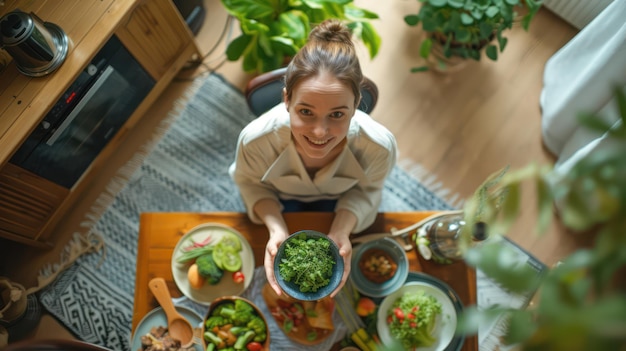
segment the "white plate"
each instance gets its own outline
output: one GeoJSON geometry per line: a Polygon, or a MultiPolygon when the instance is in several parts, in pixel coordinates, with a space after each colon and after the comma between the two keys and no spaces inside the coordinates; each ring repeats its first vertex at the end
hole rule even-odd
{"type": "Polygon", "coordinates": [[[252,249],[245,237],[233,228],[217,223],[205,223],[192,229],[180,239],[175,248],[171,259],[173,277],[176,284],[179,289],[185,296],[198,303],[209,305],[211,301],[219,297],[229,295],[240,295],[248,287],[251,282],[253,277],[255,261],[252,249]],[[232,279],[232,273],[224,270],[224,275],[218,284],[214,285],[206,283],[201,289],[195,289],[190,286],[187,275],[187,271],[191,263],[181,263],[177,262],[178,258],[183,254],[183,248],[190,244],[190,238],[197,242],[205,240],[208,236],[212,237],[210,243],[215,244],[228,233],[236,234],[241,241],[242,247],[240,253],[242,261],[242,266],[241,271],[244,275],[244,283],[235,283],[232,279]]]}
{"type": "MultiPolygon", "coordinates": [[[[161,307],[157,307],[144,316],[137,326],[134,334],[131,338],[131,351],[141,350],[141,336],[149,333],[152,327],[156,327],[160,326],[167,327],[167,318],[165,312],[161,307]]],[[[186,319],[190,322],[193,327],[202,330],[203,318],[193,311],[185,307],[179,306],[175,306],[176,310],[186,319]]],[[[203,351],[202,345],[194,345],[196,351],[203,351]]]]}
{"type": "Polygon", "coordinates": [[[434,344],[429,347],[421,347],[416,350],[423,351],[441,351],[446,349],[454,337],[457,321],[457,313],[453,301],[448,297],[447,293],[436,286],[426,282],[409,282],[384,299],[380,305],[377,317],[377,331],[383,345],[391,345],[394,341],[387,324],[387,313],[395,301],[401,297],[406,292],[424,291],[425,293],[434,297],[442,304],[442,313],[436,318],[436,325],[433,334],[437,340],[434,344]]]}

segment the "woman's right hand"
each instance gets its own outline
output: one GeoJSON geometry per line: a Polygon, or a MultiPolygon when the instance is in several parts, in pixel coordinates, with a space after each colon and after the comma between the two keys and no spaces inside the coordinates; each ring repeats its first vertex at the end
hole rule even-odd
{"type": "Polygon", "coordinates": [[[281,212],[281,205],[277,200],[271,199],[261,199],[254,206],[254,211],[267,227],[269,234],[269,238],[266,247],[264,261],[264,266],[268,282],[277,295],[281,295],[281,290],[276,280],[274,273],[274,261],[280,245],[289,235],[289,232],[281,212]]]}
{"type": "Polygon", "coordinates": [[[279,247],[284,240],[286,240],[289,235],[289,233],[285,231],[276,231],[274,232],[270,232],[270,236],[266,246],[264,261],[264,265],[268,282],[275,292],[280,296],[282,291],[277,282],[274,272],[274,261],[279,247]]]}

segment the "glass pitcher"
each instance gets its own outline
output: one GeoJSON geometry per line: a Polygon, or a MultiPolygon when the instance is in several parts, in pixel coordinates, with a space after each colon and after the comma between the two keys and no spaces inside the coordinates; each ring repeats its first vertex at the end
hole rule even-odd
{"type": "MultiPolygon", "coordinates": [[[[432,259],[439,263],[449,264],[463,259],[463,255],[461,241],[462,229],[466,224],[462,214],[453,214],[440,217],[418,228],[416,242],[420,254],[426,259],[432,259]]],[[[469,245],[474,245],[481,241],[485,240],[487,236],[485,223],[477,222],[472,233],[472,243],[469,245]]]]}

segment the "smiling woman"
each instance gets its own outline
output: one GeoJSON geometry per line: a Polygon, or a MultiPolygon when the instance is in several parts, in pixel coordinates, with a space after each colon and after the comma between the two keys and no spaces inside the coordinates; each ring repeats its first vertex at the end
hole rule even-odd
{"type": "Polygon", "coordinates": [[[282,102],[246,126],[239,137],[235,161],[229,171],[238,186],[248,214],[253,222],[266,224],[270,235],[266,248],[264,264],[269,284],[277,294],[281,293],[272,268],[279,245],[290,235],[280,212],[301,211],[335,211],[335,216],[327,236],[336,244],[345,263],[343,279],[331,297],[343,286],[349,274],[352,248],[348,235],[364,230],[372,224],[381,202],[383,184],[396,162],[396,144],[394,136],[383,126],[358,109],[361,98],[361,89],[364,79],[350,32],[346,26],[337,20],[327,20],[311,31],[308,42],[294,57],[286,69],[282,102]]]}

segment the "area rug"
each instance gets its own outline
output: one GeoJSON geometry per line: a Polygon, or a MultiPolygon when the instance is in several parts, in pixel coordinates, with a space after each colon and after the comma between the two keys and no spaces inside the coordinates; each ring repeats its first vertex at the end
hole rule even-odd
{"type": "MultiPolygon", "coordinates": [[[[248,109],[243,94],[216,73],[199,79],[177,106],[163,126],[163,132],[126,166],[112,182],[108,192],[100,197],[85,225],[90,230],[81,240],[104,240],[105,253],[83,255],[38,294],[42,305],[80,339],[116,350],[129,350],[133,304],[139,216],[141,212],[172,211],[245,211],[237,190],[227,171],[234,158],[237,137],[241,129],[255,117],[248,109]]],[[[453,209],[452,198],[444,199],[432,178],[426,182],[436,188],[430,189],[411,175],[409,170],[398,166],[393,170],[385,185],[380,211],[441,210],[453,209]]],[[[498,293],[501,299],[509,301],[511,297],[498,293]]]]}

